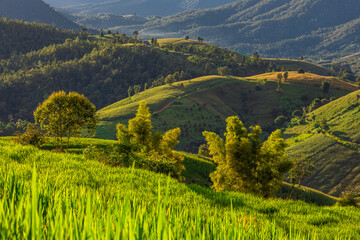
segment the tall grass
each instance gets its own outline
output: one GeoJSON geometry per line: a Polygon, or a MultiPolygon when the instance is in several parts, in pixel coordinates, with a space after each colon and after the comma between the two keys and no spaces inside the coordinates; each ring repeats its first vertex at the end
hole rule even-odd
{"type": "Polygon", "coordinates": [[[114,168],[91,161],[87,161],[79,155],[71,154],[61,154],[42,151],[32,147],[25,147],[0,140],[0,239],[360,239],[360,229],[358,222],[360,215],[359,210],[351,207],[320,207],[300,202],[271,199],[267,200],[251,195],[225,192],[217,193],[197,185],[185,185],[163,175],[149,172],[145,170],[114,168]]]}
{"type": "MultiPolygon", "coordinates": [[[[38,180],[36,171],[34,167],[30,190],[26,191],[24,182],[12,174],[1,172],[0,227],[1,239],[256,239],[274,239],[287,237],[286,233],[276,228],[276,224],[271,223],[265,225],[254,218],[239,216],[232,211],[224,216],[202,213],[200,208],[194,211],[171,207],[167,205],[169,185],[167,180],[167,186],[163,188],[159,182],[158,189],[158,203],[150,206],[140,199],[127,195],[125,199],[117,195],[107,198],[97,192],[81,187],[73,189],[68,189],[54,186],[38,180]],[[161,194],[165,194],[165,199],[161,198],[161,194]]],[[[131,179],[127,187],[131,188],[131,179]]]]}

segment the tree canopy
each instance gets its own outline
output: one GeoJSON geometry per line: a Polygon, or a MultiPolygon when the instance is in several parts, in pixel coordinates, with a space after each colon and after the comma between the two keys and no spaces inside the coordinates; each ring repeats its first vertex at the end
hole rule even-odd
{"type": "Polygon", "coordinates": [[[35,121],[40,123],[48,132],[56,138],[58,146],[56,146],[62,150],[63,137],[67,137],[67,148],[68,146],[70,137],[79,135],[85,127],[88,132],[94,134],[97,120],[95,106],[83,95],[74,92],[70,92],[67,94],[63,91],[53,92],[42,104],[40,104],[34,112],[35,121]]]}
{"type": "Polygon", "coordinates": [[[237,116],[227,118],[227,126],[225,136],[225,141],[216,133],[204,131],[203,133],[209,146],[210,155],[212,155],[213,159],[218,165],[216,171],[209,175],[213,183],[213,188],[218,191],[225,190],[236,191],[255,194],[266,197],[273,196],[280,185],[285,173],[291,168],[292,164],[286,157],[285,152],[286,145],[284,141],[280,136],[281,134],[280,129],[273,132],[265,142],[262,142],[260,136],[262,131],[260,126],[252,126],[249,133],[237,116]]]}
{"type": "Polygon", "coordinates": [[[128,151],[135,151],[139,153],[142,153],[148,157],[150,156],[154,161],[163,162],[167,163],[166,166],[171,166],[170,169],[164,169],[160,172],[170,173],[174,177],[179,177],[184,168],[182,162],[184,158],[172,149],[180,142],[176,139],[180,136],[181,132],[180,128],[177,128],[169,130],[163,134],[157,131],[153,132],[152,133],[151,114],[145,101],[140,101],[138,109],[135,118],[129,120],[127,128],[124,124],[119,124],[116,126],[117,130],[117,137],[119,142],[122,147],[128,149],[128,151]]]}

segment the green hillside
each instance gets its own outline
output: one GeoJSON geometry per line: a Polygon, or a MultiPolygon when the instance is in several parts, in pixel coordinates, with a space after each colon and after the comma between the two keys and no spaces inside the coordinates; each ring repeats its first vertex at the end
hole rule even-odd
{"type": "MultiPolygon", "coordinates": [[[[279,73],[268,73],[263,75],[244,78],[226,76],[206,76],[149,89],[145,91],[110,105],[100,110],[99,115],[101,119],[97,129],[97,137],[115,139],[115,125],[120,122],[125,123],[133,117],[140,101],[145,100],[148,104],[153,115],[152,119],[154,128],[163,131],[177,127],[181,127],[182,133],[178,149],[197,153],[198,146],[205,142],[201,132],[207,130],[223,133],[225,126],[224,121],[229,116],[238,115],[247,126],[258,124],[268,133],[274,129],[274,119],[280,115],[290,116],[293,111],[311,103],[314,98],[323,96],[320,86],[322,80],[334,79],[310,74],[298,74],[290,71],[288,82],[282,84],[282,92],[277,91],[277,80],[271,79],[279,73]]],[[[333,80],[334,87],[330,88],[329,96],[340,97],[358,88],[341,80],[333,80]]]]}
{"type": "Polygon", "coordinates": [[[0,187],[0,202],[2,207],[0,213],[0,234],[6,238],[18,237],[55,238],[90,236],[101,238],[112,236],[117,239],[138,238],[189,238],[194,239],[203,238],[222,239],[226,238],[265,239],[338,239],[342,238],[355,239],[359,238],[360,230],[358,225],[359,211],[351,207],[322,207],[298,201],[271,199],[267,200],[250,195],[228,192],[217,192],[195,185],[186,185],[163,175],[143,170],[107,166],[99,162],[87,160],[81,155],[66,153],[61,154],[18,145],[6,140],[0,139],[0,187]]]}
{"type": "Polygon", "coordinates": [[[306,123],[294,126],[286,129],[285,134],[290,145],[287,152],[291,155],[300,155],[306,158],[310,158],[316,167],[313,174],[306,178],[303,183],[307,186],[317,189],[323,192],[338,196],[345,190],[349,190],[359,185],[360,181],[360,135],[358,127],[360,120],[360,105],[359,101],[360,91],[356,91],[323,106],[308,114],[306,123]],[[329,127],[321,127],[321,121],[329,127]]]}

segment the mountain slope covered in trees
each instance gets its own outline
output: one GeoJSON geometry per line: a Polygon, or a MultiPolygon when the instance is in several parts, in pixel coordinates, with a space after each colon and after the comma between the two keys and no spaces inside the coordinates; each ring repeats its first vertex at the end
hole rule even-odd
{"type": "Polygon", "coordinates": [[[304,120],[293,119],[292,126],[285,131],[285,135],[288,139],[289,146],[288,150],[288,154],[293,157],[306,159],[310,159],[315,166],[312,174],[303,180],[303,184],[308,186],[333,195],[338,196],[344,191],[349,191],[360,184],[360,136],[359,132],[360,116],[360,91],[356,91],[347,95],[325,105],[309,113],[304,120]]]}
{"type": "Polygon", "coordinates": [[[115,34],[102,37],[90,36],[86,41],[79,38],[74,40],[68,39],[65,43],[49,46],[37,51],[13,56],[0,62],[0,91],[1,119],[7,119],[11,113],[15,118],[32,119],[32,113],[38,103],[45,99],[48,95],[57,90],[76,91],[86,95],[99,108],[106,106],[128,96],[129,86],[132,93],[147,88],[164,84],[168,81],[175,81],[213,74],[217,74],[219,68],[227,74],[238,76],[247,76],[269,71],[270,64],[258,59],[253,59],[207,44],[196,45],[196,41],[189,40],[190,45],[182,47],[169,45],[165,47],[149,46],[137,39],[115,34]]]}
{"type": "Polygon", "coordinates": [[[178,1],[176,0],[142,0],[138,1],[128,0],[115,0],[111,1],[101,0],[67,0],[63,1],[53,0],[46,0],[44,1],[55,7],[61,7],[72,13],[93,14],[102,13],[125,14],[136,14],[143,17],[152,16],[154,15],[165,16],[171,15],[186,10],[191,9],[208,8],[220,6],[229,3],[234,2],[234,0],[182,0],[178,1]]]}
{"type": "Polygon", "coordinates": [[[23,53],[27,53],[34,50],[38,50],[46,46],[53,44],[57,44],[62,43],[68,38],[73,39],[79,35],[74,32],[66,30],[60,30],[56,28],[46,24],[40,24],[25,22],[17,20],[10,20],[6,18],[2,18],[0,21],[0,60],[10,57],[12,55],[23,53]]]}
{"type": "Polygon", "coordinates": [[[10,19],[15,19],[27,21],[32,22],[34,21],[39,23],[54,24],[59,28],[72,29],[80,29],[80,26],[74,23],[57,12],[42,0],[0,0],[0,16],[9,18],[10,19]]]}
{"type": "Polygon", "coordinates": [[[140,36],[183,37],[187,35],[194,38],[200,36],[211,43],[220,45],[247,54],[257,51],[261,56],[278,57],[283,56],[297,58],[301,56],[308,56],[313,58],[336,57],[354,53],[359,51],[360,35],[360,19],[358,13],[360,2],[356,0],[319,0],[315,1],[307,0],[243,0],[216,8],[210,9],[188,11],[171,16],[151,21],[143,25],[128,27],[119,27],[118,30],[123,31],[140,30],[140,36]]]}

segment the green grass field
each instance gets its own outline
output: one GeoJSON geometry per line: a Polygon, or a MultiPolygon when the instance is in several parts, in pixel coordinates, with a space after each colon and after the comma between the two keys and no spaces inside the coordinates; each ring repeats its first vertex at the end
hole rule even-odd
{"type": "MultiPolygon", "coordinates": [[[[217,193],[207,188],[192,184],[186,185],[161,174],[157,174],[144,170],[113,167],[94,161],[86,160],[81,154],[69,153],[57,153],[46,150],[39,150],[33,147],[18,145],[6,139],[0,139],[0,206],[0,232],[3,239],[14,238],[50,239],[76,239],[83,238],[106,239],[279,239],[358,239],[360,235],[360,228],[358,224],[360,213],[358,209],[351,207],[321,207],[299,201],[272,199],[267,200],[246,194],[226,192],[217,193]]],[[[90,143],[83,141],[78,139],[78,145],[90,143]]],[[[202,160],[204,166],[208,165],[206,160],[202,160]]]]}
{"type": "MultiPolygon", "coordinates": [[[[225,119],[229,116],[238,115],[247,126],[256,124],[267,127],[272,126],[275,118],[279,115],[288,114],[304,105],[309,104],[314,98],[324,96],[320,88],[322,76],[303,74],[304,79],[300,82],[292,83],[297,80],[296,74],[290,73],[289,82],[283,83],[281,92],[276,91],[277,85],[276,80],[271,78],[278,73],[270,73],[270,75],[262,75],[244,78],[226,76],[207,76],[175,83],[171,85],[165,85],[147,90],[108,106],[98,111],[101,120],[98,125],[96,137],[100,138],[115,139],[115,127],[117,123],[127,123],[127,120],[133,118],[140,101],[145,100],[153,113],[152,122],[154,128],[163,131],[173,128],[180,127],[182,132],[178,149],[190,152],[197,152],[197,147],[205,141],[201,133],[205,130],[221,133],[225,130],[225,119]]],[[[339,87],[330,88],[329,96],[340,97],[358,88],[344,82],[340,82],[339,87]]]]}

